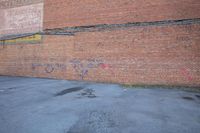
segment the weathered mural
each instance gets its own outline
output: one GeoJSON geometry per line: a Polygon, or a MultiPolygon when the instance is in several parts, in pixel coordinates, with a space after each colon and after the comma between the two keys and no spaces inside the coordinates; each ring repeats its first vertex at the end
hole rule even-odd
{"type": "MultiPolygon", "coordinates": [[[[34,33],[36,33],[42,31],[43,25],[43,2],[40,0],[33,1],[33,2],[29,0],[2,0],[4,1],[0,1],[0,18],[1,16],[0,23],[1,23],[0,30],[0,34],[1,40],[3,40],[2,38],[6,36],[13,36],[21,34],[34,33]]],[[[18,42],[20,40],[14,40],[10,41],[10,38],[9,40],[5,42],[18,42]]],[[[26,41],[27,43],[27,38],[25,38],[25,43],[26,41]]],[[[22,42],[24,39],[20,39],[22,42]]],[[[31,40],[32,41],[35,39],[31,40]]]]}

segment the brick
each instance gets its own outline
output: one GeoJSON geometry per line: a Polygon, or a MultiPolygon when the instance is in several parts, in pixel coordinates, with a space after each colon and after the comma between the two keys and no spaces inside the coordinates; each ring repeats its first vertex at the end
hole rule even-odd
{"type": "Polygon", "coordinates": [[[173,85],[200,86],[200,37],[200,24],[193,24],[191,25],[151,26],[130,27],[126,28],[89,32],[83,32],[77,33],[73,36],[43,36],[43,43],[37,44],[0,45],[0,75],[10,75],[53,78],[75,80],[82,80],[104,82],[110,82],[134,84],[156,84],[173,85]]]}
{"type": "Polygon", "coordinates": [[[60,28],[64,27],[85,26],[89,25],[106,24],[117,24],[133,22],[147,22],[167,20],[177,20],[193,18],[200,18],[200,0],[176,0],[172,1],[164,0],[153,0],[155,1],[149,0],[94,0],[96,1],[86,0],[45,0],[44,18],[44,29],[60,28]]]}

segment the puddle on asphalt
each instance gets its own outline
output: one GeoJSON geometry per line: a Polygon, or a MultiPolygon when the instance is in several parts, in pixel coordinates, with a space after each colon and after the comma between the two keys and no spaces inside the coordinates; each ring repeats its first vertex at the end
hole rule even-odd
{"type": "Polygon", "coordinates": [[[97,96],[93,93],[96,92],[92,89],[85,89],[80,95],[85,97],[92,98],[96,98],[97,96]]]}
{"type": "Polygon", "coordinates": [[[0,93],[7,93],[7,94],[11,92],[13,92],[11,91],[17,89],[17,87],[9,87],[11,88],[1,89],[0,88],[0,93]]]}
{"type": "Polygon", "coordinates": [[[77,98],[79,98],[83,97],[92,98],[96,98],[97,96],[95,94],[95,90],[91,89],[85,89],[82,87],[72,87],[74,88],[69,88],[61,91],[54,95],[57,96],[63,96],[63,95],[75,92],[83,90],[79,95],[80,96],[82,96],[77,98]]]}
{"type": "Polygon", "coordinates": [[[0,92],[4,92],[6,90],[0,89],[0,92]]]}
{"type": "Polygon", "coordinates": [[[70,88],[63,90],[55,95],[56,96],[60,96],[70,93],[79,91],[85,88],[81,87],[72,87],[74,88],[70,88]]]}
{"type": "Polygon", "coordinates": [[[13,90],[18,88],[16,87],[12,87],[8,88],[8,90],[13,90]]]}
{"type": "Polygon", "coordinates": [[[190,101],[196,100],[194,98],[187,96],[183,96],[182,98],[186,100],[192,100],[190,101]]]}
{"type": "Polygon", "coordinates": [[[200,95],[194,95],[199,99],[200,99],[200,95]]]}

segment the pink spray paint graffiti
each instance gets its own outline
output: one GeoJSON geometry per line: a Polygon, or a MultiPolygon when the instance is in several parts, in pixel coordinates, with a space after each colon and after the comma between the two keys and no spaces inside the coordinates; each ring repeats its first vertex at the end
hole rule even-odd
{"type": "Polygon", "coordinates": [[[193,78],[188,69],[184,68],[181,68],[180,71],[182,75],[186,78],[188,79],[186,80],[192,81],[193,79],[193,78]]]}
{"type": "Polygon", "coordinates": [[[112,74],[113,76],[114,74],[114,73],[112,69],[113,67],[112,66],[108,64],[103,63],[99,65],[99,67],[105,70],[109,70],[112,74]]]}
{"type": "Polygon", "coordinates": [[[94,59],[82,60],[78,59],[74,59],[70,61],[71,66],[72,66],[75,71],[79,76],[82,80],[86,77],[91,69],[97,69],[101,68],[102,69],[111,71],[112,75],[113,74],[115,73],[112,71],[112,66],[108,64],[104,63],[104,61],[100,59],[94,59]]]}

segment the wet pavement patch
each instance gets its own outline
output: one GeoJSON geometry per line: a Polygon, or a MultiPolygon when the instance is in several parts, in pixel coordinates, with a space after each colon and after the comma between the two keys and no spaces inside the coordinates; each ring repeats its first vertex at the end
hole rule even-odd
{"type": "Polygon", "coordinates": [[[4,92],[6,90],[0,89],[0,92],[4,92]]]}
{"type": "Polygon", "coordinates": [[[86,89],[81,93],[81,97],[82,96],[90,98],[96,98],[97,96],[93,93],[96,92],[92,89],[86,89]]]}
{"type": "Polygon", "coordinates": [[[0,89],[0,93],[8,94],[14,90],[18,88],[16,87],[12,87],[8,88],[0,89]]]}
{"type": "Polygon", "coordinates": [[[200,95],[194,95],[199,99],[200,99],[200,95]]]}
{"type": "Polygon", "coordinates": [[[70,93],[82,90],[83,89],[85,88],[82,87],[72,87],[74,88],[70,88],[60,91],[62,92],[58,92],[57,94],[54,95],[56,96],[60,96],[70,93]]]}
{"type": "Polygon", "coordinates": [[[190,100],[193,101],[194,99],[194,98],[187,96],[183,96],[182,98],[186,100],[190,100]]]}
{"type": "Polygon", "coordinates": [[[16,87],[12,87],[8,88],[8,90],[13,90],[18,88],[16,87]]]}

